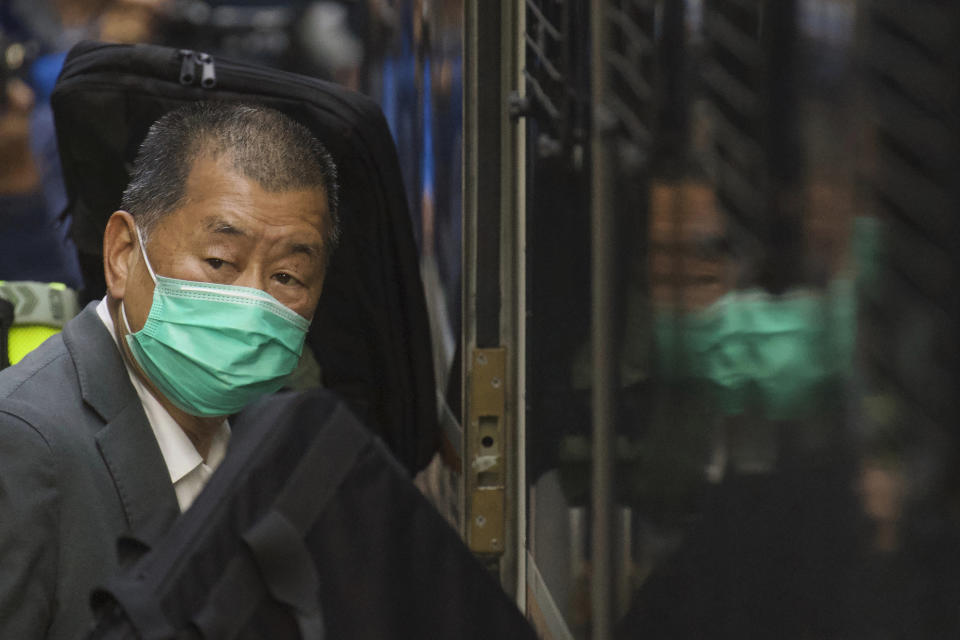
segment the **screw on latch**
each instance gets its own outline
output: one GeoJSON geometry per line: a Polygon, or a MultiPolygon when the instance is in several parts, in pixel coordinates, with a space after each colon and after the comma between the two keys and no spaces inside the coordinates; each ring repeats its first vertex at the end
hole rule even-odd
{"type": "Polygon", "coordinates": [[[477,356],[477,363],[479,366],[483,366],[487,364],[487,358],[485,354],[483,353],[478,353],[477,356]]]}
{"type": "Polygon", "coordinates": [[[486,522],[486,518],[482,514],[476,516],[475,520],[477,527],[481,527],[485,526],[486,522]]]}
{"type": "Polygon", "coordinates": [[[498,377],[493,377],[491,380],[491,384],[493,388],[498,388],[501,386],[502,382],[500,378],[498,377]]]}

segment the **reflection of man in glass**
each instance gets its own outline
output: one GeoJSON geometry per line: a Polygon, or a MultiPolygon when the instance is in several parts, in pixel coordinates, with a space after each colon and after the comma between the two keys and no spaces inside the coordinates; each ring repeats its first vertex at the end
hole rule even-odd
{"type": "Polygon", "coordinates": [[[825,291],[798,286],[776,295],[752,284],[750,262],[728,253],[712,189],[704,183],[686,181],[678,186],[655,185],[652,198],[650,271],[658,374],[670,377],[693,377],[709,381],[722,413],[733,415],[755,410],[772,419],[786,419],[808,414],[821,386],[830,379],[847,374],[852,346],[852,292],[846,279],[830,280],[825,291]]]}

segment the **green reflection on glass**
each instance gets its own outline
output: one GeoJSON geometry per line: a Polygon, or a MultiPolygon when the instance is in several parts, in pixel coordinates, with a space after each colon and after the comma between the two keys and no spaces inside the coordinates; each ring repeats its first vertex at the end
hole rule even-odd
{"type": "Polygon", "coordinates": [[[657,312],[654,326],[659,374],[668,379],[704,379],[712,383],[720,409],[730,415],[742,413],[749,407],[758,407],[768,419],[788,419],[807,414],[816,403],[816,395],[825,383],[849,376],[851,367],[855,328],[855,301],[852,281],[834,280],[826,291],[796,290],[777,296],[758,290],[730,292],[704,310],[679,314],[661,310],[657,312]]]}

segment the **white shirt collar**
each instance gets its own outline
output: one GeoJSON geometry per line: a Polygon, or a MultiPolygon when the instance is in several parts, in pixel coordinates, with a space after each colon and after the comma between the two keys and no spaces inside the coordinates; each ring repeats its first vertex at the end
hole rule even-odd
{"type": "MultiPolygon", "coordinates": [[[[203,459],[181,427],[153,395],[132,369],[124,358],[128,376],[141,402],[148,421],[155,436],[176,492],[181,511],[185,511],[202,489],[209,477],[223,459],[231,433],[228,421],[224,420],[213,437],[207,459],[203,459]]],[[[119,347],[118,338],[105,296],[96,307],[98,315],[119,347]]]]}

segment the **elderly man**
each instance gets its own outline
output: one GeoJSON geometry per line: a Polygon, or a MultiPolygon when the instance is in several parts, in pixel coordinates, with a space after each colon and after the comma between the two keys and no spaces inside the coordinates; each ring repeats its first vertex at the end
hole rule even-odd
{"type": "Polygon", "coordinates": [[[121,207],[108,221],[103,243],[107,296],[83,310],[65,329],[17,365],[0,373],[0,638],[73,638],[90,624],[89,590],[117,566],[117,539],[124,535],[149,540],[164,532],[179,513],[188,508],[223,456],[231,432],[227,419],[255,399],[280,388],[297,363],[323,284],[327,262],[336,240],[337,173],[329,155],[304,127],[271,109],[222,103],[196,103],[169,113],[153,124],[139,151],[121,207]]]}

